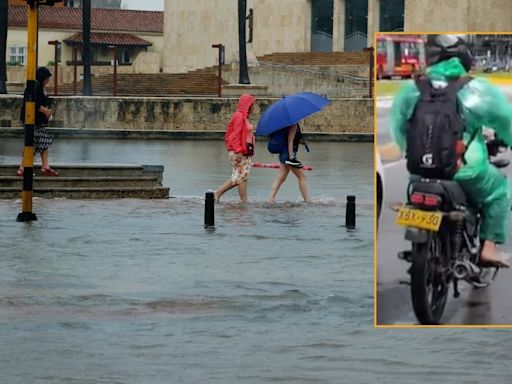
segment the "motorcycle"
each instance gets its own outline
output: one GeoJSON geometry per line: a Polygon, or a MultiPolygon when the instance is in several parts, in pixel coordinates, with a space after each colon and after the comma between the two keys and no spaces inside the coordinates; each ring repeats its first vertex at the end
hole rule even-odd
{"type": "MultiPolygon", "coordinates": [[[[405,227],[405,239],[413,244],[410,250],[399,252],[398,257],[411,264],[409,269],[410,281],[411,297],[415,316],[421,324],[435,325],[440,323],[447,301],[450,285],[453,285],[453,294],[455,298],[460,297],[459,282],[464,281],[476,288],[485,288],[493,283],[498,273],[499,267],[485,267],[480,264],[481,241],[480,236],[481,213],[479,209],[471,205],[457,181],[419,178],[410,181],[407,193],[408,202],[397,209],[396,223],[405,227]]],[[[508,146],[496,137],[486,141],[489,157],[497,156],[502,149],[508,146]]],[[[509,161],[500,157],[490,162],[499,168],[508,167],[509,161]]]]}

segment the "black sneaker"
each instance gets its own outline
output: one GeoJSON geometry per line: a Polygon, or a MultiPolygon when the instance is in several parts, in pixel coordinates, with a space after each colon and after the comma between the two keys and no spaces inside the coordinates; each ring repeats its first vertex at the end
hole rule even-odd
{"type": "Polygon", "coordinates": [[[285,163],[286,164],[296,168],[303,168],[303,164],[298,160],[294,158],[295,159],[290,159],[290,158],[286,160],[285,163]]]}

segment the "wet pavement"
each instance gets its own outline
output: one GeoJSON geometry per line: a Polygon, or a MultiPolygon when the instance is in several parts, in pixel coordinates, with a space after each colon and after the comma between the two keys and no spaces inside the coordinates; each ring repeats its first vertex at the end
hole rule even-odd
{"type": "MultiPolygon", "coordinates": [[[[314,204],[302,204],[295,179],[290,176],[273,206],[265,202],[277,169],[252,169],[248,205],[239,204],[234,190],[216,207],[216,226],[214,232],[203,229],[204,191],[221,185],[230,175],[230,167],[222,141],[167,141],[57,140],[49,157],[56,162],[132,163],[165,165],[164,184],[172,187],[172,199],[152,201],[127,199],[98,201],[56,199],[50,200],[34,199],[34,211],[40,220],[28,224],[15,222],[21,201],[0,201],[0,341],[0,381],[8,383],[200,383],[337,382],[341,373],[353,381],[370,380],[372,373],[365,373],[364,359],[372,341],[361,342],[361,337],[371,329],[373,301],[373,144],[310,143],[311,152],[299,158],[315,169],[307,172],[314,204]],[[348,231],[343,225],[346,195],[357,195],[357,229],[348,231]]],[[[17,140],[3,140],[0,144],[0,162],[17,162],[21,146],[17,140]]],[[[254,161],[275,162],[261,144],[254,161]]]]}
{"type": "MultiPolygon", "coordinates": [[[[409,281],[407,270],[410,264],[397,258],[397,252],[410,249],[410,244],[404,240],[404,229],[395,224],[395,213],[389,209],[389,203],[406,200],[407,172],[404,161],[393,161],[384,164],[385,174],[385,181],[383,211],[379,224],[379,230],[377,252],[377,292],[377,311],[379,324],[416,324],[417,320],[414,315],[410,298],[410,289],[408,285],[401,284],[401,281],[409,281]]],[[[476,290],[464,283],[460,284],[461,296],[457,299],[453,297],[451,289],[446,309],[442,321],[447,324],[512,324],[512,303],[509,299],[512,289],[509,283],[510,271],[502,269],[493,285],[485,289],[476,290]]],[[[386,102],[377,107],[378,119],[378,145],[385,144],[392,141],[388,131],[389,103],[386,102]]],[[[503,170],[507,177],[512,178],[512,169],[508,167],[503,170]]],[[[504,252],[512,252],[512,245],[503,246],[504,252]]],[[[510,153],[503,156],[511,158],[510,153]]]]}

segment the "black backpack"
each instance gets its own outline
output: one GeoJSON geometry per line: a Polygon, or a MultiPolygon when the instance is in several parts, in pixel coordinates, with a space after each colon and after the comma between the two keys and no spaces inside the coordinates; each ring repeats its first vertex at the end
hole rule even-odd
{"type": "MultiPolygon", "coordinates": [[[[408,121],[407,130],[407,148],[406,155],[408,172],[427,178],[442,179],[451,179],[458,170],[458,163],[463,155],[459,148],[464,148],[462,139],[465,126],[462,116],[457,96],[458,91],[472,79],[471,77],[462,77],[449,82],[447,87],[440,89],[433,88],[428,78],[422,77],[416,79],[416,85],[420,92],[420,97],[415,107],[414,113],[408,121]]],[[[476,135],[473,135],[466,147],[467,147],[476,135]]]]}

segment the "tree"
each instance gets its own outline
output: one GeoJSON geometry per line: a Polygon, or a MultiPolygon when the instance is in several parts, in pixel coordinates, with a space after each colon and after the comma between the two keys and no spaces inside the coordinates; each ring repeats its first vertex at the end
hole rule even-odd
{"type": "Polygon", "coordinates": [[[7,94],[6,84],[7,78],[6,68],[7,48],[8,17],[8,0],[0,0],[0,94],[7,94]]]}

